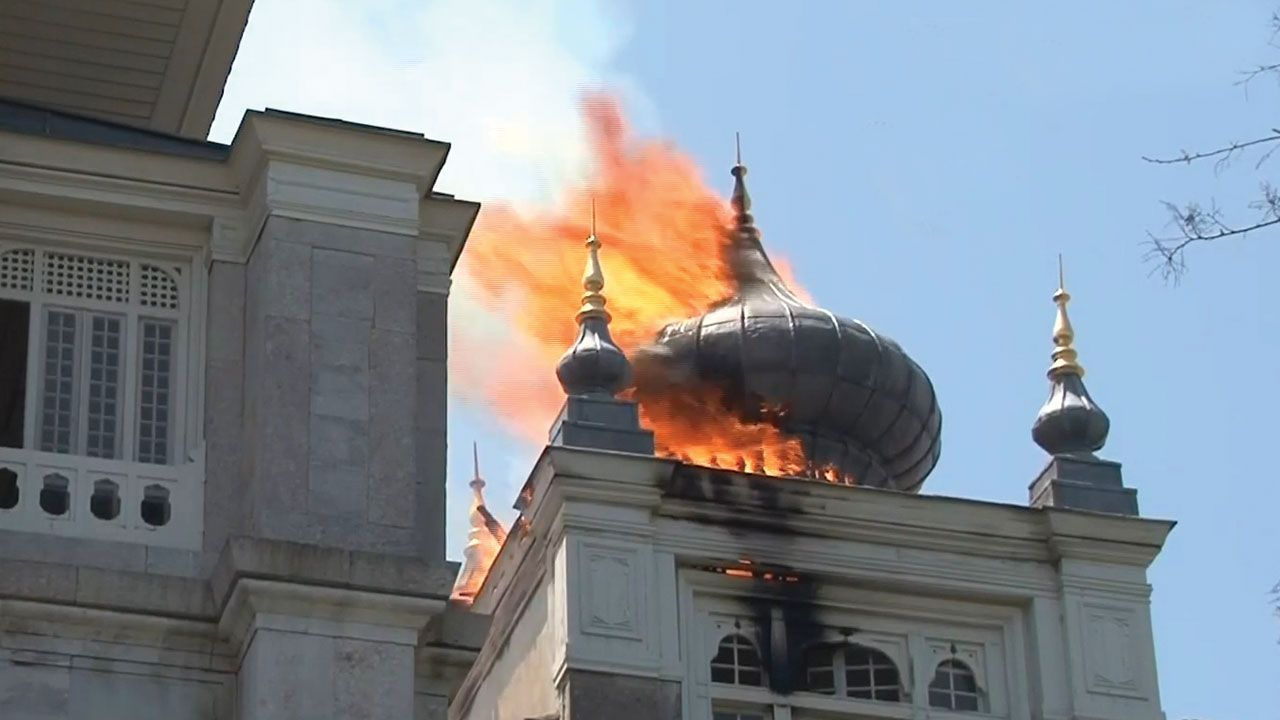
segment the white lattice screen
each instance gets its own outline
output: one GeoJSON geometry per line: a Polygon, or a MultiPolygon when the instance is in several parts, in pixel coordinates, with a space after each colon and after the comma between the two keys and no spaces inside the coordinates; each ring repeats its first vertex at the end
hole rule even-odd
{"type": "Polygon", "coordinates": [[[180,274],[177,269],[136,261],[29,248],[4,249],[0,246],[0,289],[22,292],[40,292],[46,295],[115,304],[128,304],[163,311],[165,315],[179,310],[181,303],[180,274]]]}
{"type": "Polygon", "coordinates": [[[32,290],[35,251],[30,249],[19,249],[5,252],[0,255],[0,288],[24,291],[32,290]]]}
{"type": "Polygon", "coordinates": [[[140,295],[140,304],[147,307],[153,307],[172,310],[176,310],[179,305],[179,291],[177,283],[169,272],[153,265],[143,264],[141,267],[139,291],[140,295]]]}
{"type": "Polygon", "coordinates": [[[130,294],[130,263],[126,261],[112,260],[101,258],[52,252],[44,252],[43,289],[46,294],[110,302],[128,303],[130,294]]]}

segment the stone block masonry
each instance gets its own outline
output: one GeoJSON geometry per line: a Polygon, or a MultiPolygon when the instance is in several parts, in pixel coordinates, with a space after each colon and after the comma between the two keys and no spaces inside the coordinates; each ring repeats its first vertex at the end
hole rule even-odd
{"type": "Polygon", "coordinates": [[[263,537],[402,554],[443,551],[444,446],[447,383],[444,323],[447,305],[445,296],[418,291],[413,237],[271,216],[266,223],[245,272],[244,407],[245,525],[249,533],[263,537]]]}

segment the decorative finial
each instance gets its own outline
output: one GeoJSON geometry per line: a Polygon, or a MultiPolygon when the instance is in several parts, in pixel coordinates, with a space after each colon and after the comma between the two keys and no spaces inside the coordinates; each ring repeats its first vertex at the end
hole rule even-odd
{"type": "Polygon", "coordinates": [[[580,324],[586,317],[600,317],[606,323],[611,322],[611,316],[605,308],[607,301],[602,292],[604,285],[604,278],[598,254],[601,245],[596,235],[595,200],[592,198],[591,232],[585,244],[588,249],[588,260],[582,279],[583,290],[582,305],[577,314],[577,320],[580,324]]]}
{"type": "Polygon", "coordinates": [[[485,482],[480,473],[478,461],[478,444],[473,441],[473,478],[470,480],[469,485],[475,493],[477,498],[482,502],[481,492],[485,486],[485,482]]]}
{"type": "Polygon", "coordinates": [[[1084,370],[1078,361],[1078,355],[1073,346],[1074,332],[1067,313],[1067,304],[1071,298],[1065,287],[1062,258],[1059,254],[1059,284],[1052,298],[1057,307],[1053,331],[1053,361],[1047,373],[1051,383],[1051,394],[1033,424],[1032,435],[1036,443],[1052,455],[1091,453],[1102,448],[1109,433],[1109,420],[1105,413],[1092,399],[1083,382],[1084,370]]]}
{"type": "Polygon", "coordinates": [[[1053,296],[1057,309],[1052,335],[1054,346],[1052,357],[1053,361],[1047,373],[1051,379],[1063,374],[1074,374],[1082,378],[1084,377],[1084,368],[1078,363],[1078,352],[1073,348],[1074,332],[1067,311],[1067,305],[1071,298],[1065,287],[1062,255],[1058,255],[1059,285],[1053,296]]]}
{"type": "Polygon", "coordinates": [[[608,327],[612,315],[605,309],[607,301],[603,293],[604,277],[599,258],[600,242],[596,234],[595,205],[593,197],[591,233],[585,243],[588,250],[588,257],[582,280],[584,293],[575,319],[581,328],[574,344],[558,363],[557,374],[563,388],[569,395],[597,395],[614,396],[630,382],[631,368],[625,354],[613,342],[608,327]]]}
{"type": "Polygon", "coordinates": [[[742,163],[740,139],[740,133],[735,133],[736,165],[731,169],[731,174],[735,179],[731,202],[734,212],[738,231],[754,232],[753,217],[750,213],[751,205],[751,200],[745,185],[745,177],[747,173],[747,169],[742,163]]]}

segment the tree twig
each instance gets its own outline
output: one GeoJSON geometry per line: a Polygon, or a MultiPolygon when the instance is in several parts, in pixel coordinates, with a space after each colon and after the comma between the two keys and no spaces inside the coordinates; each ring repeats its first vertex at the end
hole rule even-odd
{"type": "MultiPolygon", "coordinates": [[[[1141,156],[1144,161],[1155,164],[1189,164],[1195,161],[1219,156],[1219,169],[1229,160],[1232,154],[1249,147],[1280,141],[1280,129],[1273,128],[1269,136],[1248,141],[1231,143],[1230,145],[1209,151],[1190,153],[1184,150],[1179,156],[1170,158],[1155,158],[1147,156],[1141,156]]],[[[1269,157],[1271,153],[1267,153],[1264,158],[1269,157]]]]}
{"type": "Polygon", "coordinates": [[[1178,232],[1171,236],[1158,236],[1149,232],[1146,244],[1148,248],[1142,257],[1146,261],[1158,261],[1152,272],[1159,270],[1166,281],[1172,280],[1177,285],[1186,270],[1184,255],[1186,249],[1193,244],[1211,242],[1237,236],[1243,236],[1255,231],[1274,226],[1280,225],[1280,192],[1267,183],[1262,183],[1262,198],[1249,206],[1261,213],[1258,219],[1248,225],[1231,225],[1224,220],[1220,209],[1215,205],[1205,208],[1195,203],[1179,206],[1168,202],[1164,203],[1170,214],[1170,223],[1178,232]]]}

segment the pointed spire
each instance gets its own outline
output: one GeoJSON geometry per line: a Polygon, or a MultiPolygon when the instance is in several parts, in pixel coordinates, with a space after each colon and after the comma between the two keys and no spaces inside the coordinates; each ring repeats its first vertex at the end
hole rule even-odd
{"type": "Polygon", "coordinates": [[[591,232],[585,244],[588,249],[588,258],[582,279],[583,292],[582,303],[576,318],[580,325],[586,317],[600,318],[606,323],[611,322],[611,316],[605,308],[607,301],[603,294],[604,282],[603,272],[599,259],[600,242],[596,235],[596,216],[595,201],[592,197],[591,206],[591,232]]]}
{"type": "Polygon", "coordinates": [[[1059,256],[1059,284],[1052,298],[1057,307],[1052,337],[1054,345],[1053,360],[1047,374],[1051,384],[1050,397],[1042,407],[1033,425],[1032,432],[1034,441],[1052,455],[1091,453],[1103,448],[1109,432],[1109,419],[1092,398],[1083,382],[1084,371],[1073,346],[1074,334],[1066,309],[1070,296],[1065,289],[1061,256],[1059,256]]]}
{"type": "Polygon", "coordinates": [[[745,179],[747,168],[742,163],[740,133],[735,133],[736,165],[732,168],[731,173],[735,180],[731,199],[731,203],[734,210],[737,230],[742,231],[753,231],[753,217],[750,213],[751,205],[751,200],[746,188],[745,179]]]}
{"type": "Polygon", "coordinates": [[[507,535],[506,530],[486,507],[483,491],[486,484],[479,471],[478,456],[478,445],[473,442],[473,478],[468,482],[473,494],[469,512],[469,524],[468,541],[463,551],[464,563],[454,587],[453,597],[469,603],[481,587],[507,535]]]}
{"type": "Polygon", "coordinates": [[[588,250],[588,257],[582,280],[583,294],[581,298],[582,304],[575,317],[580,328],[578,338],[557,364],[557,375],[565,392],[570,395],[614,396],[630,383],[631,368],[626,356],[614,342],[607,327],[612,317],[605,308],[607,302],[603,292],[605,281],[599,257],[601,243],[596,234],[595,202],[593,197],[591,232],[585,243],[588,250]]]}
{"type": "Polygon", "coordinates": [[[1053,331],[1054,349],[1052,355],[1053,361],[1047,373],[1051,379],[1063,374],[1072,374],[1084,378],[1084,368],[1078,363],[1078,352],[1073,348],[1074,332],[1067,311],[1067,305],[1071,298],[1065,287],[1062,256],[1058,254],[1059,286],[1052,298],[1057,308],[1053,331]]]}
{"type": "Polygon", "coordinates": [[[469,485],[475,494],[475,498],[483,505],[483,500],[482,491],[486,484],[480,473],[478,459],[478,443],[473,442],[473,478],[470,480],[469,485]]]}

